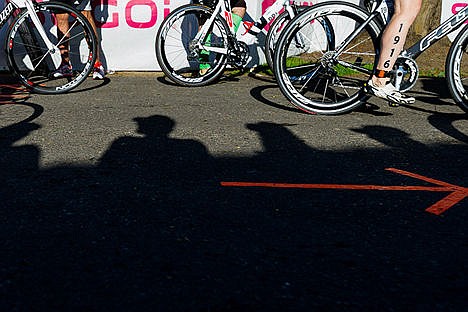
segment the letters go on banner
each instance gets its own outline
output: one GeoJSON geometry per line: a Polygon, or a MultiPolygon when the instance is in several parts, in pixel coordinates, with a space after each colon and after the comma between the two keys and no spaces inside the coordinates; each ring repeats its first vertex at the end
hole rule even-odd
{"type": "MultiPolygon", "coordinates": [[[[112,70],[125,70],[150,71],[159,69],[155,54],[155,39],[158,28],[163,20],[171,11],[180,6],[191,2],[191,0],[92,0],[92,7],[101,40],[102,53],[101,58],[106,68],[112,70]]],[[[276,0],[246,0],[247,6],[247,19],[256,20],[276,0]]],[[[253,57],[251,65],[265,60],[261,47],[254,47],[250,50],[253,57]]],[[[1,49],[0,54],[0,69],[6,69],[6,56],[1,49]]],[[[306,5],[311,5],[326,0],[296,0],[306,5]]],[[[4,27],[0,33],[0,40],[4,40],[8,26],[4,27]]],[[[346,0],[357,3],[361,0],[346,0]]],[[[238,33],[246,32],[241,28],[238,33]]],[[[265,36],[259,38],[261,43],[265,36]]],[[[0,4],[1,8],[5,4],[0,4]]]]}
{"type": "MultiPolygon", "coordinates": [[[[462,9],[468,5],[468,1],[466,0],[443,0],[442,4],[441,21],[445,21],[446,20],[451,16],[455,14],[462,9]]],[[[459,30],[448,35],[448,37],[452,42],[456,36],[461,29],[459,29],[459,30]]]]}
{"type": "MultiPolygon", "coordinates": [[[[113,70],[132,70],[145,71],[160,70],[155,55],[155,39],[158,28],[162,21],[173,9],[190,2],[190,0],[92,0],[93,13],[97,22],[98,31],[102,39],[102,58],[106,68],[113,70]]],[[[248,9],[246,19],[255,20],[276,0],[246,0],[248,9]]],[[[466,0],[443,0],[442,19],[446,19],[452,14],[467,4],[466,0]]],[[[261,47],[251,49],[254,63],[263,62],[264,58],[261,47]]],[[[1,49],[0,54],[0,69],[6,69],[6,53],[1,49]]],[[[303,1],[297,0],[305,5],[327,1],[325,0],[315,0],[303,1]]],[[[3,43],[8,27],[3,27],[0,33],[0,39],[3,43]]],[[[346,0],[357,4],[361,0],[346,0]]],[[[243,33],[242,27],[238,33],[243,33]]],[[[261,43],[263,38],[259,38],[261,43]]],[[[4,6],[3,2],[0,7],[4,6]]]]}

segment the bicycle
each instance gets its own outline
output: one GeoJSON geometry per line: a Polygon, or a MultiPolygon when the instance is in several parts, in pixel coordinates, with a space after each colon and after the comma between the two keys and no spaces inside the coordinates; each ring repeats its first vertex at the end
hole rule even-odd
{"type": "MultiPolygon", "coordinates": [[[[214,8],[196,4],[190,4],[179,7],[166,17],[158,31],[155,43],[156,54],[159,65],[166,76],[178,85],[187,86],[204,86],[218,79],[228,65],[242,69],[246,66],[249,59],[249,48],[245,42],[237,40],[232,21],[232,14],[229,0],[219,0],[214,8]],[[199,70],[201,61],[200,56],[202,52],[209,52],[209,72],[201,74],[199,70]]],[[[301,6],[289,0],[278,0],[254,23],[244,24],[251,36],[256,36],[270,21],[274,20],[270,27],[266,40],[265,51],[267,62],[272,68],[273,51],[277,37],[285,25],[301,10],[301,6]]],[[[304,49],[307,45],[300,36],[295,36],[295,42],[298,49],[304,49]]],[[[327,20],[321,22],[324,28],[332,26],[327,20]]],[[[331,36],[328,40],[334,40],[331,36]]],[[[333,32],[329,30],[330,36],[333,32]]]]}
{"type": "Polygon", "coordinates": [[[95,61],[97,43],[94,32],[86,18],[74,8],[63,3],[50,1],[38,3],[34,0],[10,0],[0,13],[0,27],[4,26],[9,18],[13,16],[6,38],[6,53],[10,72],[16,76],[21,84],[33,92],[44,94],[58,94],[67,92],[75,88],[85,80],[91,71],[95,61]],[[73,68],[73,73],[72,77],[55,78],[52,73],[62,64],[62,56],[59,46],[68,46],[68,52],[73,68]],[[56,14],[68,14],[69,30],[64,34],[59,33],[56,14]]]}
{"type": "MultiPolygon", "coordinates": [[[[278,38],[275,62],[275,74],[282,93],[290,100],[293,105],[308,113],[330,115],[348,112],[363,104],[368,97],[364,85],[370,78],[377,63],[380,41],[380,36],[388,20],[388,7],[384,0],[368,1],[369,11],[347,2],[335,1],[317,5],[299,15],[287,25],[278,38]],[[315,25],[314,21],[325,17],[330,19],[335,30],[339,29],[343,34],[335,34],[336,46],[315,44],[314,50],[292,56],[288,54],[291,40],[296,33],[306,28],[309,35],[319,39],[323,30],[315,25]]],[[[402,93],[409,90],[416,84],[419,74],[416,58],[443,37],[459,28],[468,18],[468,6],[450,18],[410,47],[401,53],[392,70],[391,81],[402,93]]],[[[464,83],[465,78],[468,74],[468,62],[463,63],[463,57],[468,47],[468,25],[458,35],[452,44],[447,56],[446,67],[446,77],[449,89],[455,101],[464,111],[468,112],[468,89],[464,83]]]]}

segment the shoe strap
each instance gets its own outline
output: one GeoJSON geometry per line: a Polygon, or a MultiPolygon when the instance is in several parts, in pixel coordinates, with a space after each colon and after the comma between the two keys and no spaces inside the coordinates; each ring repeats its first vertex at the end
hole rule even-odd
{"type": "Polygon", "coordinates": [[[387,71],[376,69],[374,72],[374,76],[376,76],[378,78],[386,78],[390,77],[390,73],[392,72],[388,71],[387,71]]]}

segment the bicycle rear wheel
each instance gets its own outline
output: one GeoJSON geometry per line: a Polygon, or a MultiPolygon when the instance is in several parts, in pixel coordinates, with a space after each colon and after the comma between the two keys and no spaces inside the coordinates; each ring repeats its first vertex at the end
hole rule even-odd
{"type": "Polygon", "coordinates": [[[173,11],[163,22],[159,29],[155,44],[157,60],[162,70],[170,80],[182,86],[201,86],[209,84],[218,79],[227,65],[228,45],[228,37],[229,29],[224,20],[217,16],[204,41],[200,45],[194,38],[205,22],[207,22],[214,12],[210,8],[199,5],[185,5],[173,11]]]}
{"type": "Polygon", "coordinates": [[[453,42],[448,54],[446,62],[446,77],[449,89],[456,104],[466,112],[468,113],[468,51],[467,53],[468,45],[468,26],[464,27],[453,42]]]}
{"type": "Polygon", "coordinates": [[[58,94],[67,92],[75,88],[85,80],[92,70],[96,55],[97,42],[93,29],[85,17],[75,9],[62,3],[44,2],[35,6],[37,14],[49,39],[56,49],[61,45],[66,45],[72,67],[72,74],[66,77],[57,78],[52,74],[57,68],[52,59],[52,51],[48,49],[26,10],[22,11],[15,19],[11,26],[8,34],[7,51],[9,67],[22,84],[36,93],[49,94],[58,94]],[[65,35],[59,35],[57,24],[57,14],[68,14],[69,30],[65,35]]]}
{"type": "Polygon", "coordinates": [[[274,53],[276,48],[276,44],[281,33],[289,22],[296,16],[308,8],[311,8],[308,6],[294,6],[293,9],[295,15],[293,16],[287,11],[282,12],[273,22],[268,30],[267,35],[265,41],[265,52],[264,50],[266,60],[269,67],[273,70],[274,66],[274,53]]]}
{"type": "Polygon", "coordinates": [[[378,51],[381,26],[373,20],[363,28],[360,27],[369,15],[369,13],[354,5],[342,2],[328,2],[317,5],[301,14],[288,24],[281,34],[277,44],[277,50],[275,54],[275,75],[282,92],[295,106],[309,113],[330,115],[345,113],[359,106],[366,97],[364,90],[364,85],[371,76],[376,60],[376,51],[378,51]],[[323,19],[329,20],[333,26],[335,45],[330,45],[327,41],[327,29],[323,27],[323,19]],[[293,39],[299,35],[304,39],[305,46],[299,48],[293,39]]]}

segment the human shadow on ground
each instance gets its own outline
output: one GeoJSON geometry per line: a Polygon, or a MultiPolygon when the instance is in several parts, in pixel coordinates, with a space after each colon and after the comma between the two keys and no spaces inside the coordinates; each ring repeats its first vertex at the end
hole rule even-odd
{"type": "Polygon", "coordinates": [[[428,117],[428,120],[430,124],[440,131],[451,137],[464,143],[468,144],[468,132],[464,133],[459,129],[455,125],[457,121],[467,121],[468,115],[463,113],[461,114],[434,114],[428,117]]]}
{"type": "Polygon", "coordinates": [[[298,311],[429,310],[460,311],[466,307],[468,241],[466,232],[468,212],[466,199],[454,205],[441,216],[426,213],[425,209],[446,196],[450,192],[350,190],[326,187],[332,185],[408,185],[431,186],[430,182],[385,171],[390,166],[461,186],[467,185],[466,144],[427,145],[414,141],[406,133],[389,127],[371,126],[349,130],[377,142],[367,149],[319,150],[294,134],[294,124],[282,125],[264,122],[246,125],[246,131],[255,131],[264,148],[253,155],[213,156],[199,140],[172,138],[175,121],[163,115],[134,119],[138,128],[135,134],[116,139],[96,166],[69,164],[48,168],[39,168],[40,149],[36,146],[20,144],[23,138],[33,135],[37,125],[30,123],[0,129],[0,199],[2,267],[0,271],[2,306],[6,311],[22,310],[199,311],[298,311]],[[291,188],[233,187],[221,186],[221,182],[243,182],[310,183],[322,185],[322,189],[291,188]]]}

